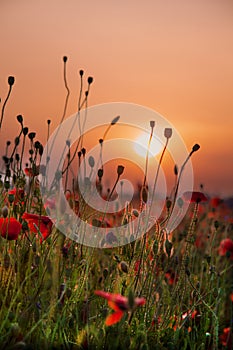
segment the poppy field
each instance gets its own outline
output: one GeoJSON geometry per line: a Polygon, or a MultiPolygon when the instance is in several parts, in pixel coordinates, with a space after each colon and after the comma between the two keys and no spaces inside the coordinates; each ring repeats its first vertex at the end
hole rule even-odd
{"type": "MultiPolygon", "coordinates": [[[[174,189],[167,198],[160,217],[155,219],[150,228],[137,238],[134,231],[130,232],[130,238],[120,245],[112,229],[116,226],[132,224],[149,205],[146,170],[132,202],[125,204],[124,208],[111,214],[92,209],[83,199],[72,168],[75,161],[77,169],[83,161],[91,172],[97,159],[86,156],[85,142],[82,138],[71,151],[67,140],[67,157],[61,175],[66,203],[59,202],[58,212],[66,213],[67,206],[80,218],[91,226],[103,229],[104,233],[98,247],[85,245],[60,232],[54,219],[50,214],[57,206],[56,196],[49,196],[45,201],[41,194],[41,180],[46,181],[46,165],[40,163],[45,150],[34,131],[29,130],[23,116],[18,114],[15,120],[20,130],[14,140],[8,140],[1,150],[0,201],[0,349],[139,349],[181,349],[185,350],[218,349],[233,349],[232,331],[233,321],[233,223],[232,206],[226,199],[210,196],[201,185],[198,190],[187,191],[178,199],[178,191],[186,164],[193,156],[198,157],[199,144],[195,144],[181,166],[174,165],[174,189]],[[183,220],[171,231],[167,226],[176,202],[181,209],[186,204],[190,204],[183,220]]],[[[106,175],[104,165],[100,164],[95,182],[98,192],[107,203],[116,197],[116,188],[126,168],[119,163],[112,176],[117,179],[111,188],[106,188],[103,180],[106,175]]],[[[80,95],[78,99],[78,112],[86,108],[90,89],[93,83],[93,77],[85,78],[84,70],[80,70],[80,95]],[[83,90],[84,83],[88,89],[83,90]]],[[[15,80],[11,75],[8,79],[8,91],[5,98],[1,100],[0,136],[7,130],[5,115],[8,103],[15,103],[10,99],[15,80]]],[[[65,120],[70,91],[66,78],[67,57],[63,56],[64,82],[67,93],[61,123],[65,120]]],[[[162,164],[168,142],[172,136],[172,130],[168,128],[164,130],[165,146],[159,157],[158,173],[162,164]]],[[[101,152],[108,130],[116,124],[119,118],[115,117],[106,129],[103,137],[98,140],[101,152]]],[[[46,120],[48,138],[50,132],[51,120],[46,120]]],[[[61,224],[64,230],[68,227],[66,216],[61,224]]],[[[154,128],[154,122],[150,121],[151,136],[154,128]]],[[[146,153],[145,168],[149,158],[146,153]]],[[[85,185],[89,187],[88,176],[85,185]]],[[[158,177],[155,173],[155,186],[158,177]]]]}

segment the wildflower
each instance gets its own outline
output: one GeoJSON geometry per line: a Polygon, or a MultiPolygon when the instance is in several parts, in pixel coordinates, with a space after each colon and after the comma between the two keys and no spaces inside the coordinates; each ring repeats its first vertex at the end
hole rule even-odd
{"type": "Polygon", "coordinates": [[[227,348],[229,349],[233,348],[230,346],[232,345],[231,328],[229,327],[223,329],[223,333],[219,336],[222,345],[227,348]]]}
{"type": "Polygon", "coordinates": [[[183,193],[183,199],[186,201],[194,202],[196,203],[200,203],[201,201],[204,202],[208,200],[206,196],[201,192],[196,191],[190,192],[192,191],[188,191],[183,193]]]}
{"type": "Polygon", "coordinates": [[[225,255],[229,256],[232,261],[233,259],[233,241],[229,238],[225,238],[227,239],[223,239],[220,243],[220,246],[218,250],[220,256],[225,256],[225,255]]]}
{"type": "Polygon", "coordinates": [[[49,217],[47,216],[40,215],[27,213],[25,213],[22,215],[22,219],[24,219],[28,224],[29,228],[31,232],[38,233],[37,227],[38,228],[42,235],[44,240],[51,234],[53,223],[49,217]]]}
{"type": "Polygon", "coordinates": [[[0,218],[0,233],[3,238],[10,240],[17,240],[22,227],[21,223],[19,221],[14,218],[10,217],[11,218],[0,218]]]}
{"type": "Polygon", "coordinates": [[[104,298],[108,300],[108,304],[115,312],[108,316],[105,322],[106,326],[110,326],[119,322],[122,318],[124,314],[124,312],[132,311],[133,310],[137,307],[141,305],[144,305],[146,301],[144,298],[133,298],[133,300],[132,301],[130,297],[125,297],[120,294],[114,294],[105,292],[100,290],[95,290],[95,294],[104,298]]]}

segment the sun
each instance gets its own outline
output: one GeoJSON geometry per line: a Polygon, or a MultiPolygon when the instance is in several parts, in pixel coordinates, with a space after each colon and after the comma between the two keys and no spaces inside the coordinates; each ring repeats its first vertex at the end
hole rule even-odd
{"type": "MultiPolygon", "coordinates": [[[[150,136],[149,133],[142,133],[144,134],[140,134],[135,140],[134,145],[134,149],[136,153],[140,156],[145,158],[146,157],[149,139],[150,136]]],[[[162,144],[157,138],[153,137],[151,141],[149,152],[149,157],[155,157],[162,149],[162,144]]]]}

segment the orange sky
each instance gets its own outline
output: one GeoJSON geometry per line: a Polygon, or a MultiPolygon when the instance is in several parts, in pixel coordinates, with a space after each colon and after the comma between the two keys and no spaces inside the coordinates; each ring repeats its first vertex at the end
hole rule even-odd
{"type": "Polygon", "coordinates": [[[233,136],[233,100],[232,96],[233,86],[233,0],[178,0],[116,1],[42,0],[38,1],[20,0],[0,0],[0,41],[1,45],[0,66],[0,97],[4,100],[8,91],[7,78],[10,74],[16,77],[16,81],[11,98],[7,106],[1,134],[1,146],[8,139],[15,138],[18,128],[14,118],[19,114],[23,114],[27,127],[38,132],[38,139],[44,142],[46,121],[51,118],[53,127],[57,126],[62,114],[65,96],[65,90],[62,75],[62,55],[68,55],[68,80],[71,91],[70,101],[67,116],[76,112],[76,104],[79,86],[78,69],[85,69],[86,76],[91,75],[95,78],[89,101],[90,105],[115,101],[133,102],[154,109],[169,120],[180,132],[189,150],[197,141],[201,146],[201,150],[194,156],[193,161],[196,188],[203,183],[207,192],[223,195],[233,195],[233,136]]]}

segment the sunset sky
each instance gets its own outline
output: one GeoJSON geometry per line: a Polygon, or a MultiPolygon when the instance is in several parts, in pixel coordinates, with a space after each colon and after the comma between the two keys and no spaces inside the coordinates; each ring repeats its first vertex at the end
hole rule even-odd
{"type": "Polygon", "coordinates": [[[63,56],[68,55],[67,76],[71,94],[67,117],[76,111],[79,87],[79,70],[84,69],[86,78],[93,75],[94,79],[89,98],[89,106],[110,102],[130,102],[151,108],[169,120],[183,137],[188,149],[198,142],[202,147],[193,158],[193,164],[196,190],[202,182],[207,193],[225,196],[233,195],[233,4],[232,0],[171,0],[119,1],[103,0],[96,1],[64,0],[0,0],[0,85],[1,109],[8,90],[7,77],[13,75],[16,80],[9,102],[7,106],[0,136],[1,156],[4,152],[6,139],[14,139],[19,129],[19,124],[15,122],[17,114],[22,114],[30,131],[36,131],[38,139],[45,143],[46,135],[46,119],[52,119],[52,130],[58,125],[62,115],[66,93],[63,80],[63,56]]]}

